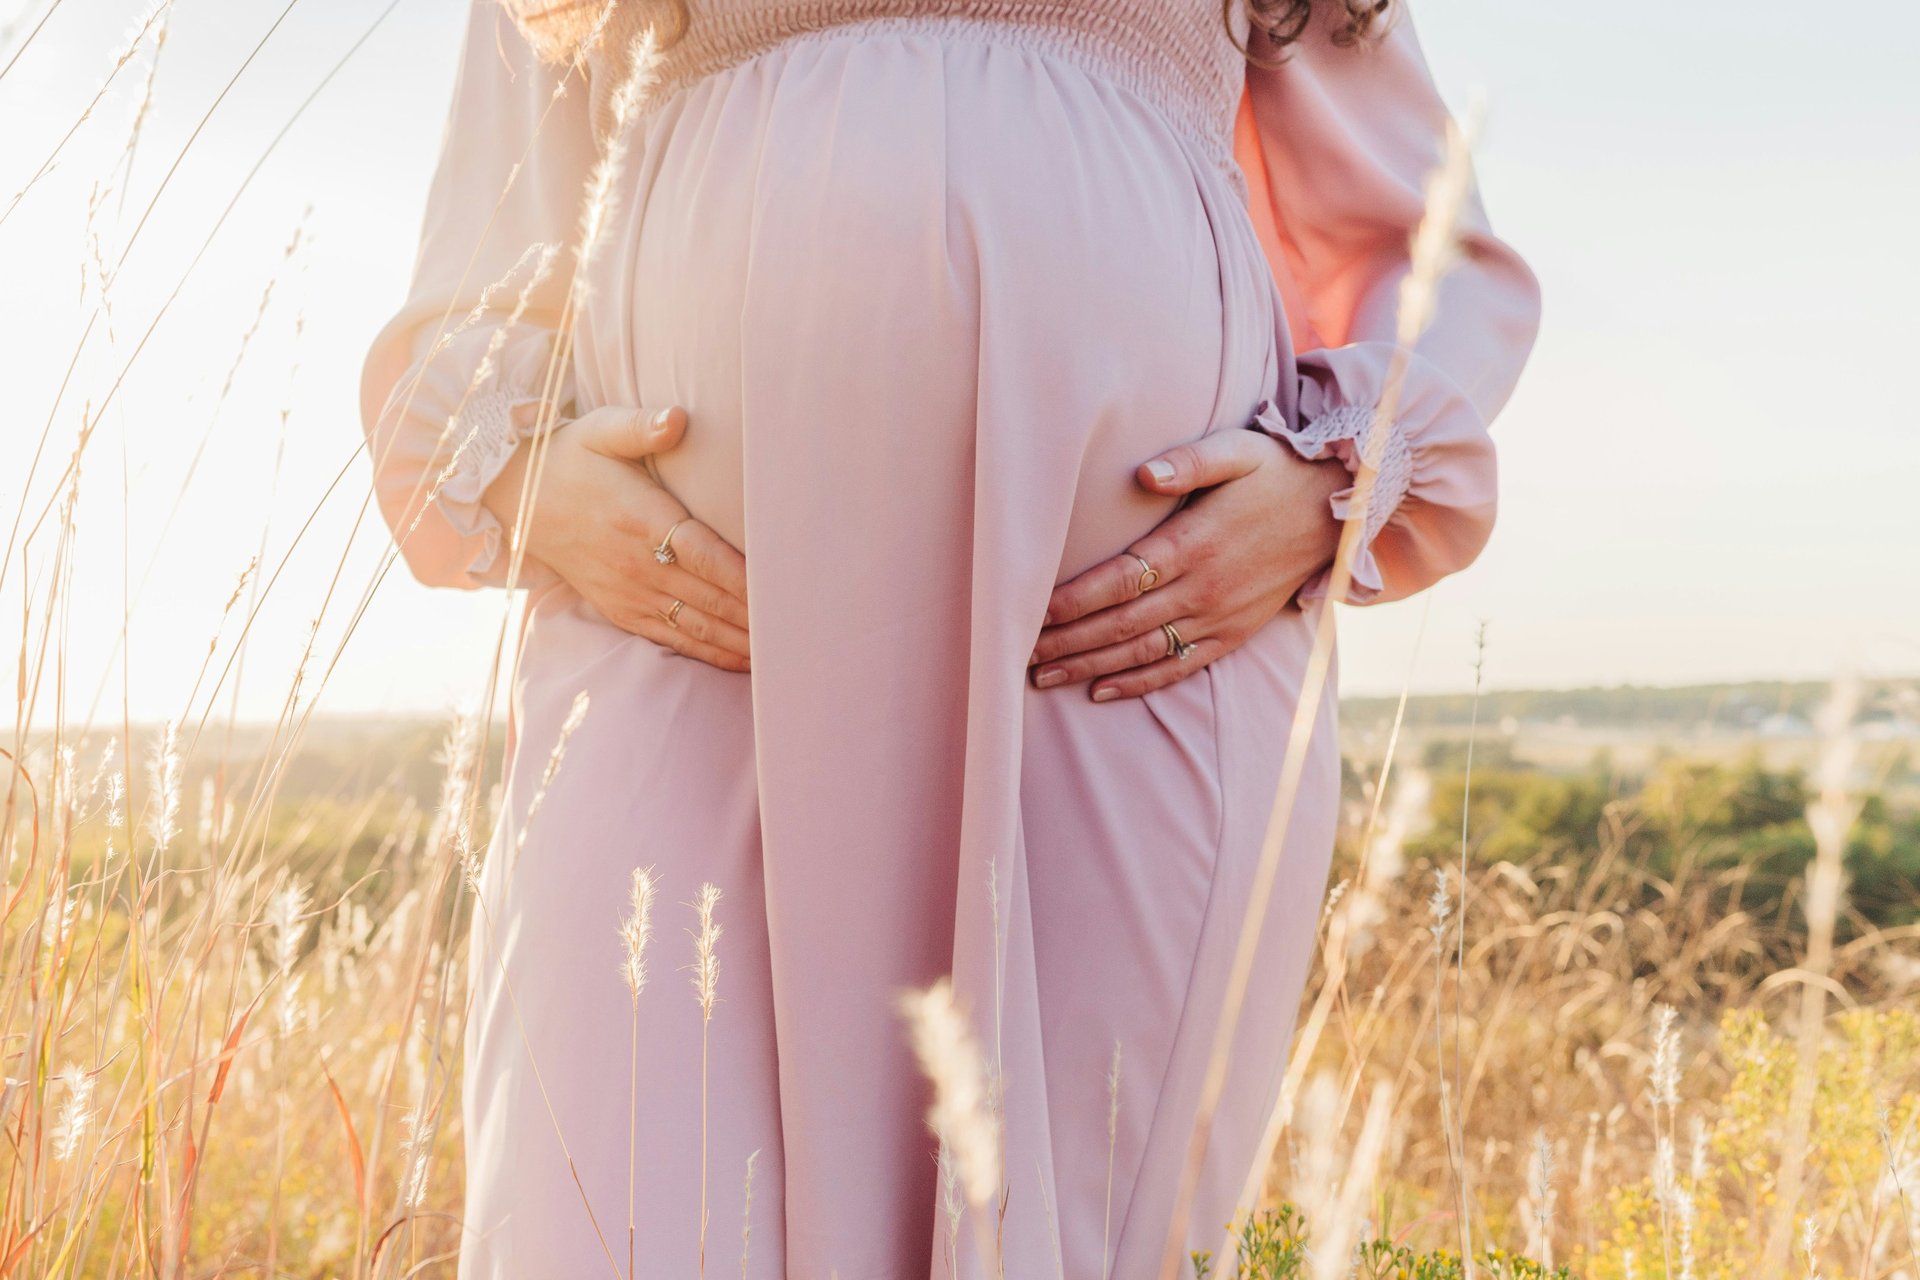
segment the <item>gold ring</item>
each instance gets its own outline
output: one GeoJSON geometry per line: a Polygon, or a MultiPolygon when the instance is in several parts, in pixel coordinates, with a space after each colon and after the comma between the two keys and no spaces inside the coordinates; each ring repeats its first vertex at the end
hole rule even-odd
{"type": "Polygon", "coordinates": [[[676,597],[669,608],[660,614],[671,626],[678,627],[677,616],[685,603],[676,597]]]}
{"type": "Polygon", "coordinates": [[[1160,577],[1157,569],[1153,568],[1145,558],[1133,552],[1126,552],[1142,565],[1142,572],[1139,577],[1137,585],[1137,594],[1143,594],[1157,583],[1160,577]]]}
{"type": "Polygon", "coordinates": [[[1162,629],[1168,640],[1167,656],[1182,660],[1188,658],[1195,651],[1195,645],[1182,639],[1172,623],[1162,623],[1162,629]]]}
{"type": "Polygon", "coordinates": [[[680,523],[685,523],[685,517],[675,521],[667,531],[661,542],[653,551],[653,558],[662,565],[669,565],[675,563],[677,556],[670,544],[672,536],[680,523]]]}

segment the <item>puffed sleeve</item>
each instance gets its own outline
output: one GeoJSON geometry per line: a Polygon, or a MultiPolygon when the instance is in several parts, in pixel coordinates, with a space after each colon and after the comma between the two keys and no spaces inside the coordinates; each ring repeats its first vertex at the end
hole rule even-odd
{"type": "MultiPolygon", "coordinates": [[[[1274,68],[1249,64],[1234,150],[1249,187],[1251,212],[1285,304],[1297,369],[1297,414],[1264,403],[1252,424],[1281,438],[1309,460],[1336,456],[1356,475],[1395,358],[1398,289],[1411,268],[1411,237],[1423,217],[1427,177],[1443,160],[1449,119],[1420,49],[1406,0],[1395,0],[1388,29],[1353,46],[1336,45],[1327,12],[1344,6],[1315,5],[1315,21],[1274,68]]],[[[1470,189],[1459,216],[1459,254],[1440,285],[1431,318],[1410,355],[1383,448],[1347,603],[1366,603],[1407,597],[1471,563],[1490,536],[1496,508],[1495,449],[1487,428],[1514,388],[1537,333],[1541,306],[1538,281],[1516,252],[1493,234],[1477,192],[1470,189]]],[[[1325,598],[1330,574],[1323,573],[1300,592],[1303,600],[1325,598]]],[[[1335,495],[1334,514],[1345,520],[1353,489],[1335,495]]]]}
{"type": "MultiPolygon", "coordinates": [[[[578,243],[581,201],[596,155],[584,72],[542,64],[498,0],[472,0],[452,103],[429,196],[407,299],[374,339],[361,372],[361,408],[378,503],[414,576],[431,585],[473,587],[504,584],[509,566],[501,524],[479,501],[484,490],[544,417],[565,421],[574,396],[571,363],[550,373],[578,243]],[[542,415],[543,396],[556,414],[542,415]]],[[[520,584],[536,585],[552,573],[529,558],[521,569],[520,584]]]]}

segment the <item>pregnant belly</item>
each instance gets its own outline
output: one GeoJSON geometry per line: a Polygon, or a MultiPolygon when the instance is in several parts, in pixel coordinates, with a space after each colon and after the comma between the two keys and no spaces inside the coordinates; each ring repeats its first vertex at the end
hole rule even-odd
{"type": "MultiPolygon", "coordinates": [[[[878,24],[802,38],[687,87],[646,120],[621,181],[615,240],[597,259],[576,345],[583,398],[688,407],[691,425],[684,443],[656,460],[659,478],[695,515],[752,556],[752,538],[787,536],[753,517],[746,480],[756,439],[802,432],[834,457],[830,470],[790,476],[836,506],[847,538],[862,538],[863,493],[917,478],[897,472],[1033,466],[1058,478],[1034,498],[1060,504],[1064,523],[1059,580],[1115,553],[1168,515],[1174,502],[1141,490],[1133,469],[1157,452],[1244,414],[1264,391],[1245,375],[1224,374],[1221,262],[1191,151],[1149,104],[1065,61],[1007,43],[878,24]],[[986,430],[1016,433],[1015,443],[982,456],[977,441],[986,430]],[[893,471],[863,469],[869,454],[893,471]]],[[[924,510],[927,523],[981,518],[958,503],[924,510]]]]}

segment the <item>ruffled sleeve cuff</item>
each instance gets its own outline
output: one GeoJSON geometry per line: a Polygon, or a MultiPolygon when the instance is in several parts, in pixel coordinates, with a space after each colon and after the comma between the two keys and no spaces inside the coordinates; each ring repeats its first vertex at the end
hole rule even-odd
{"type": "MultiPolygon", "coordinates": [[[[1332,513],[1343,522],[1353,514],[1363,458],[1376,466],[1344,603],[1358,605],[1402,599],[1471,564],[1488,539],[1497,510],[1497,466],[1493,442],[1478,407],[1441,367],[1417,352],[1401,360],[1393,343],[1369,341],[1308,350],[1297,357],[1297,404],[1287,411],[1263,402],[1250,424],[1282,440],[1305,459],[1338,458],[1355,482],[1331,496],[1332,513]],[[1384,418],[1379,411],[1392,383],[1392,415],[1384,418]]],[[[1327,598],[1332,576],[1330,566],[1302,588],[1298,598],[1303,603],[1327,598]]]]}
{"type": "MultiPolygon", "coordinates": [[[[1303,383],[1299,424],[1291,423],[1272,400],[1262,401],[1248,425],[1288,444],[1304,461],[1339,460],[1356,480],[1363,460],[1367,456],[1377,414],[1373,405],[1324,403],[1325,397],[1311,396],[1311,381],[1303,383]],[[1308,398],[1323,401],[1309,409],[1308,398]]],[[[1345,603],[1364,604],[1378,597],[1385,588],[1373,542],[1400,504],[1412,481],[1413,453],[1402,422],[1397,418],[1386,422],[1387,437],[1378,452],[1377,471],[1365,516],[1361,540],[1352,563],[1345,603]]],[[[1333,573],[1329,564],[1305,583],[1295,597],[1302,605],[1327,598],[1333,573]]],[[[1353,513],[1357,484],[1350,484],[1330,496],[1332,515],[1344,524],[1353,513]]]]}
{"type": "Polygon", "coordinates": [[[455,444],[455,456],[444,470],[434,499],[437,510],[464,546],[472,548],[463,570],[478,581],[504,580],[507,567],[501,557],[506,545],[506,530],[481,499],[524,442],[540,434],[541,400],[537,392],[514,389],[477,393],[449,420],[449,433],[455,444]]]}
{"type": "MultiPolygon", "coordinates": [[[[495,326],[467,330],[435,345],[423,358],[417,388],[412,376],[401,378],[393,393],[394,402],[412,394],[409,406],[390,401],[380,416],[399,430],[391,463],[395,486],[406,482],[409,456],[426,463],[432,502],[403,544],[416,566],[445,564],[426,576],[435,581],[445,574],[461,585],[505,585],[509,564],[507,531],[483,502],[484,495],[523,443],[570,420],[572,377],[560,377],[555,393],[561,408],[552,414],[542,413],[553,334],[537,328],[503,330],[495,326]]],[[[551,572],[530,557],[523,560],[517,585],[538,586],[551,572]]]]}

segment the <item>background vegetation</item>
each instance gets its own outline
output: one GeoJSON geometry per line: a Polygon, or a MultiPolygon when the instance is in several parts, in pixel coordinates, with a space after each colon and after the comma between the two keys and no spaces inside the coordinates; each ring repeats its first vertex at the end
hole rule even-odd
{"type": "MultiPolygon", "coordinates": [[[[1390,1093],[1388,1121],[1350,1240],[1370,1239],[1376,1272],[1442,1275],[1457,1267],[1463,1209],[1480,1271],[1524,1265],[1517,1254],[1594,1277],[1736,1277],[1762,1264],[1794,1141],[1792,1098],[1807,1041],[1798,1018],[1809,983],[1822,997],[1797,1189],[1789,1206],[1794,1271],[1869,1279],[1915,1275],[1920,1190],[1920,811],[1912,739],[1873,729],[1899,723],[1904,685],[1867,689],[1847,731],[1855,743],[1847,774],[1856,817],[1823,974],[1808,969],[1807,881],[1818,860],[1808,810],[1818,805],[1820,735],[1765,736],[1646,750],[1632,723],[1653,702],[1691,714],[1702,695],[1624,693],[1616,743],[1573,768],[1562,761],[1568,727],[1558,707],[1605,725],[1619,709],[1603,694],[1488,694],[1471,739],[1452,699],[1411,699],[1396,748],[1402,761],[1374,806],[1375,756],[1398,704],[1355,702],[1345,822],[1264,1218],[1244,1225],[1248,1275],[1308,1274],[1309,1223],[1338,1210],[1332,1199],[1364,1124],[1370,1092],[1390,1093]]],[[[459,864],[461,784],[450,774],[448,726],[423,721],[314,720],[303,745],[281,760],[280,733],[238,726],[220,749],[183,761],[166,729],[139,732],[128,795],[117,741],[35,740],[16,774],[3,940],[7,957],[4,1185],[12,1275],[450,1273],[460,1206],[457,1102],[465,900],[459,864]]],[[[498,733],[450,745],[498,777],[498,733]]]]}

